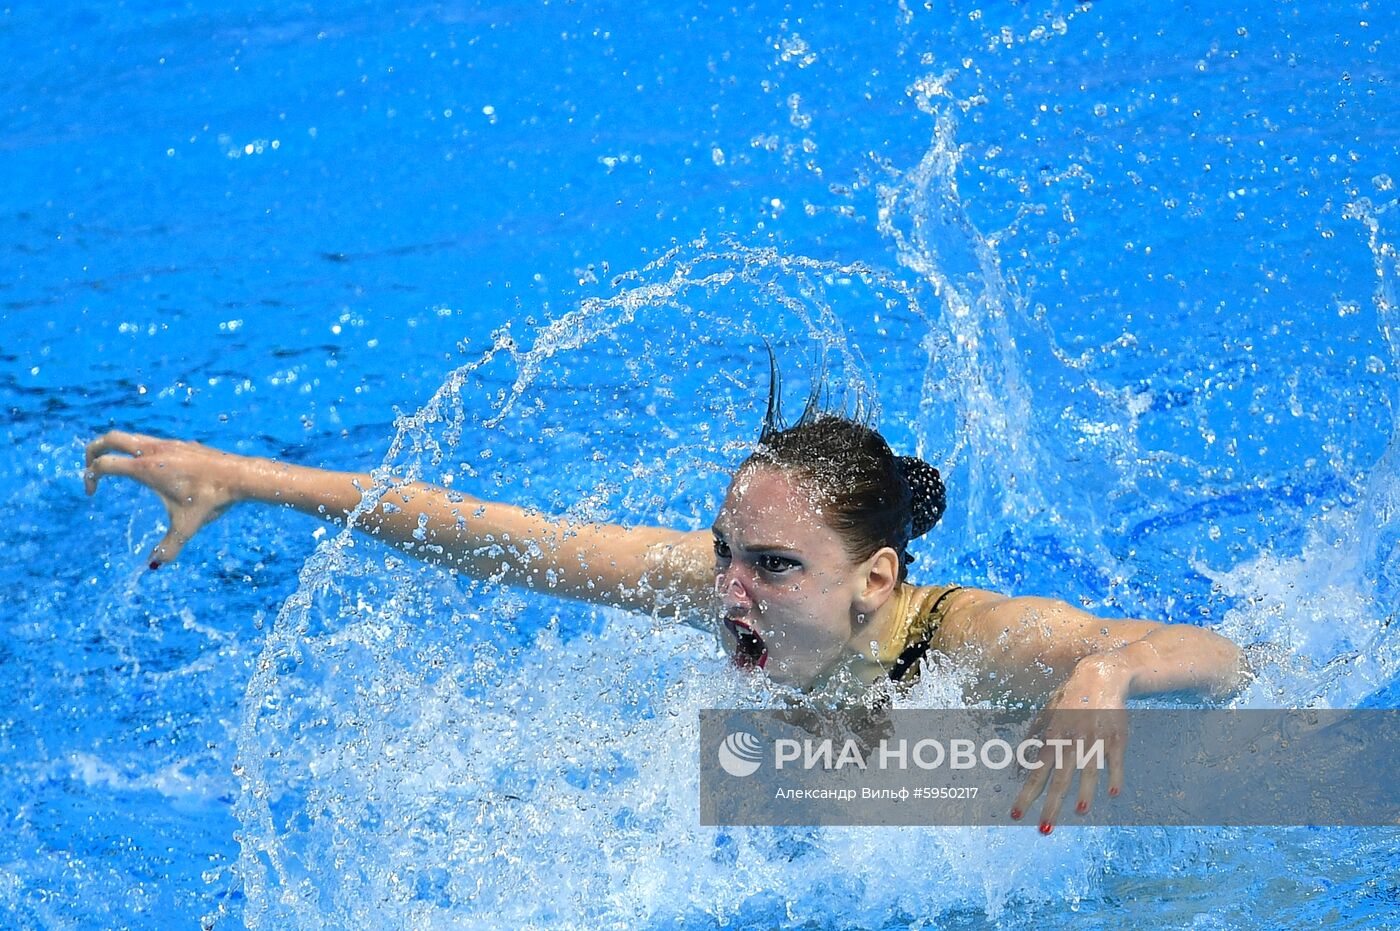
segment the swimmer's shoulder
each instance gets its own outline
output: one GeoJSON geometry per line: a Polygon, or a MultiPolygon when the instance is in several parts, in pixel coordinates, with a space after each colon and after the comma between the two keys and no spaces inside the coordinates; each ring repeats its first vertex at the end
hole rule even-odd
{"type": "Polygon", "coordinates": [[[977,627],[987,608],[1006,601],[1007,597],[1000,593],[977,588],[952,584],[915,586],[911,601],[910,613],[930,626],[930,648],[946,654],[958,652],[970,643],[980,644],[977,627]]]}

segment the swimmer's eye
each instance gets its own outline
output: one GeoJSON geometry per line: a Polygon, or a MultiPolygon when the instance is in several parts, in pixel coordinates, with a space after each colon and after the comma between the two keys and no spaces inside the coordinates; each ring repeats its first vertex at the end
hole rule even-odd
{"type": "Polygon", "coordinates": [[[770,554],[763,554],[757,558],[756,563],[759,569],[769,574],[783,574],[801,566],[797,561],[786,557],[770,554]]]}
{"type": "Polygon", "coordinates": [[[728,543],[722,539],[716,538],[714,542],[714,551],[716,560],[721,560],[726,561],[730,559],[732,554],[728,543]]]}

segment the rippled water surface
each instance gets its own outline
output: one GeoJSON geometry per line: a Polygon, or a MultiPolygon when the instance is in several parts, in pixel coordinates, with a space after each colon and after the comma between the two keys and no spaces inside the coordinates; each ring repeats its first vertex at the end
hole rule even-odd
{"type": "MultiPolygon", "coordinates": [[[[1395,438],[1399,15],[1378,2],[1191,4],[958,3],[725,7],[621,4],[167,4],[149,0],[95,9],[66,4],[1,10],[0,241],[11,270],[0,282],[0,396],[10,568],[0,575],[0,819],[0,924],[14,928],[745,927],[895,928],[1396,926],[1400,845],[1393,829],[958,829],[713,829],[697,825],[697,710],[770,701],[696,632],[455,579],[308,518],[241,507],[209,529],[172,566],[143,571],[164,516],[153,496],[111,480],[92,501],[81,495],[81,446],[104,428],[138,429],[326,467],[389,470],[581,517],[705,527],[761,416],[769,341],[797,398],[823,368],[833,395],[872,404],[894,445],[938,464],[951,487],[946,522],[917,548],[916,579],[1067,596],[1101,612],[1208,625],[1274,653],[1242,705],[1394,707],[1400,662],[1390,625],[1400,589],[1400,466],[1395,438]]],[[[928,707],[959,701],[956,682],[930,678],[910,699],[928,707]]]]}

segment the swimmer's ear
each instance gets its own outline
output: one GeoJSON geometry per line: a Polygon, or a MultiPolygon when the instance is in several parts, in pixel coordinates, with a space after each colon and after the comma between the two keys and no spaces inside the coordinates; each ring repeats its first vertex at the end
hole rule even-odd
{"type": "Polygon", "coordinates": [[[899,584],[899,560],[896,551],[890,547],[882,547],[864,561],[861,565],[861,590],[857,592],[854,601],[855,610],[861,614],[870,614],[879,608],[893,595],[899,584]]]}

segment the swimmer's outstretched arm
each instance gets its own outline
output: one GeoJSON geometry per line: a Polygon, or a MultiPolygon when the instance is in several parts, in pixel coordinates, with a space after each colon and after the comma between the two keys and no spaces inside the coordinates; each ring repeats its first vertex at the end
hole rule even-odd
{"type": "MultiPolygon", "coordinates": [[[[713,541],[710,531],[691,533],[660,528],[569,522],[508,504],[484,501],[420,481],[393,485],[375,506],[357,519],[357,528],[422,560],[450,567],[474,578],[498,578],[507,583],[594,603],[644,611],[675,611],[686,619],[709,616],[712,612],[683,610],[713,596],[713,541]]],[[[149,555],[152,568],[173,560],[200,529],[237,503],[251,502],[288,507],[342,525],[375,482],[369,474],[330,471],[227,453],[201,444],[112,431],[87,444],[85,488],[92,495],[102,475],[128,476],[154,490],[167,508],[170,530],[149,555]]]]}
{"type": "MultiPolygon", "coordinates": [[[[1032,732],[1047,748],[1060,741],[1102,742],[1106,753],[1109,796],[1118,795],[1123,786],[1123,764],[1128,737],[1126,702],[1132,696],[1188,690],[1218,699],[1233,693],[1248,681],[1250,672],[1241,650],[1228,639],[1196,626],[1127,619],[1106,621],[1059,600],[1031,597],[1009,598],[974,590],[963,592],[945,616],[945,648],[967,656],[996,687],[1033,700],[1050,694],[1032,732]]],[[[1072,786],[1076,768],[1051,762],[1050,750],[1042,749],[1041,766],[1030,773],[1009,814],[1019,820],[1043,791],[1045,795],[1040,821],[1041,833],[1049,833],[1058,821],[1062,805],[1072,786]]],[[[1088,766],[1078,772],[1079,782],[1075,811],[1082,816],[1092,807],[1099,771],[1088,766]]]]}
{"type": "Polygon", "coordinates": [[[988,680],[996,682],[998,689],[1029,699],[1041,697],[1072,682],[1091,695],[1089,707],[1107,707],[1131,697],[1174,691],[1189,691],[1213,698],[1227,697],[1247,682],[1248,672],[1242,651],[1231,641],[1202,627],[1131,619],[1103,619],[1057,599],[1034,597],[1010,598],[979,590],[965,590],[949,608],[943,633],[945,650],[965,653],[988,680]]]}

